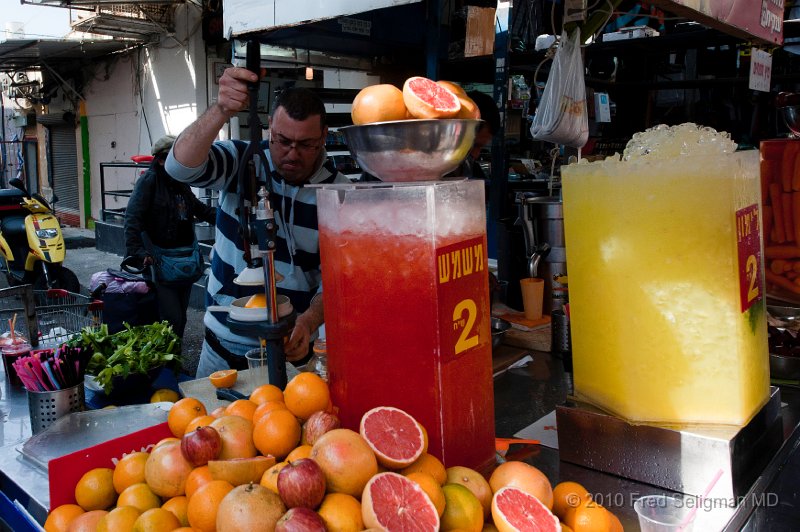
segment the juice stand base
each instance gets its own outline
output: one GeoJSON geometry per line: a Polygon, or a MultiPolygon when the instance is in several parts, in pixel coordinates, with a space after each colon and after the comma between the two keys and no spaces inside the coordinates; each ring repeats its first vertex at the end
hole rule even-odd
{"type": "Polygon", "coordinates": [[[570,401],[556,408],[560,459],[586,467],[693,496],[702,496],[709,484],[721,470],[721,475],[710,496],[718,498],[737,498],[747,493],[782,443],[783,439],[780,393],[778,388],[772,386],[769,400],[745,427],[710,426],[706,427],[669,428],[647,425],[634,425],[587,404],[570,401]]]}

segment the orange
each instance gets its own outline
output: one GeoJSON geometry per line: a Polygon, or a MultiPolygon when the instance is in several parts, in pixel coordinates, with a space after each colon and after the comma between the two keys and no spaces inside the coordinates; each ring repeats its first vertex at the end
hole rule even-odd
{"type": "Polygon", "coordinates": [[[497,492],[500,488],[508,486],[513,486],[532,495],[541,501],[548,509],[552,509],[553,505],[553,496],[552,487],[548,479],[540,470],[526,463],[512,460],[500,464],[493,472],[489,479],[489,483],[493,492],[497,492]]]}
{"type": "Polygon", "coordinates": [[[48,532],[66,532],[71,522],[76,518],[86,512],[81,507],[75,504],[63,504],[53,509],[49,514],[44,524],[44,529],[48,532]]]}
{"type": "Polygon", "coordinates": [[[138,509],[131,506],[118,505],[118,506],[100,519],[97,525],[97,532],[114,532],[131,530],[141,513],[138,509]]]}
{"type": "Polygon", "coordinates": [[[170,429],[173,435],[178,438],[182,437],[188,424],[197,417],[208,414],[205,407],[198,399],[190,397],[186,397],[174,403],[169,412],[167,421],[170,429]]]}
{"type": "Polygon", "coordinates": [[[236,369],[227,369],[213,372],[209,375],[209,379],[212,385],[217,388],[230,388],[237,382],[238,372],[236,369]]]}
{"type": "Polygon", "coordinates": [[[428,496],[431,501],[434,505],[440,517],[441,517],[444,511],[446,502],[444,493],[441,486],[432,476],[427,473],[419,472],[414,472],[405,476],[409,479],[412,480],[418,484],[428,496]]]}
{"type": "Polygon", "coordinates": [[[75,498],[78,505],[88,512],[92,510],[104,510],[113,506],[117,498],[117,494],[114,488],[113,481],[113,470],[109,468],[94,468],[84,474],[75,486],[75,498]]]}
{"type": "Polygon", "coordinates": [[[156,390],[151,396],[150,401],[151,403],[162,402],[174,402],[178,401],[180,397],[178,393],[174,390],[165,388],[156,390]]]}
{"type": "Polygon", "coordinates": [[[162,508],[169,511],[175,515],[182,526],[189,526],[187,511],[188,509],[188,500],[187,496],[176,496],[165,502],[161,507],[162,508]]]}
{"type": "Polygon", "coordinates": [[[618,517],[610,511],[608,511],[609,516],[611,521],[611,532],[625,532],[622,524],[618,517]]]}
{"type": "Polygon", "coordinates": [[[326,495],[317,511],[322,518],[328,530],[340,532],[356,532],[364,529],[361,505],[359,501],[354,497],[350,495],[339,493],[330,493],[326,495]]]}
{"type": "Polygon", "coordinates": [[[255,388],[250,394],[249,399],[258,405],[270,401],[277,401],[284,402],[283,391],[275,385],[269,384],[264,384],[255,388]]]}
{"type": "Polygon", "coordinates": [[[294,449],[286,456],[285,461],[290,462],[304,458],[309,458],[312,449],[312,445],[305,444],[299,446],[294,449]]]}
{"type": "Polygon", "coordinates": [[[315,412],[326,409],[330,401],[330,392],[327,384],[321,377],[316,374],[307,372],[302,372],[293,378],[286,386],[284,393],[284,401],[289,411],[302,420],[306,420],[315,412]]]}
{"type": "Polygon", "coordinates": [[[458,96],[447,88],[427,78],[419,76],[414,76],[405,81],[403,89],[403,100],[408,111],[414,118],[425,119],[453,118],[459,113],[461,106],[458,96]]]}
{"type": "Polygon", "coordinates": [[[220,480],[214,480],[199,488],[189,500],[187,511],[188,519],[191,527],[195,528],[204,532],[213,532],[216,528],[216,520],[218,507],[223,498],[234,488],[230,483],[220,480]]]}
{"type": "Polygon", "coordinates": [[[144,470],[149,453],[145,452],[134,452],[124,456],[116,465],[114,469],[112,478],[114,487],[117,493],[121,493],[126,488],[131,485],[145,481],[144,470]]]}
{"type": "Polygon", "coordinates": [[[261,479],[260,484],[265,487],[277,494],[278,493],[277,482],[277,478],[279,473],[282,468],[288,465],[288,461],[283,461],[277,463],[271,467],[263,474],[261,479]]]}
{"type": "Polygon", "coordinates": [[[586,500],[591,498],[589,492],[580,484],[576,482],[566,481],[558,484],[553,488],[553,513],[563,521],[566,517],[567,512],[570,508],[574,509],[586,500]]]}
{"type": "Polygon", "coordinates": [[[461,484],[472,492],[478,499],[481,503],[484,513],[484,519],[490,518],[491,506],[493,492],[487,480],[479,472],[464,466],[453,466],[446,469],[447,475],[446,483],[450,483],[461,484]]]}
{"type": "Polygon", "coordinates": [[[401,90],[391,84],[378,84],[363,88],[355,97],[352,104],[351,117],[354,125],[358,125],[386,121],[403,120],[407,118],[407,111],[401,90]]]}
{"type": "Polygon", "coordinates": [[[117,506],[131,506],[137,509],[141,512],[154,508],[160,507],[162,503],[160,497],[154,493],[146,483],[137,483],[126,488],[119,496],[117,502],[117,506]]]}
{"type": "Polygon", "coordinates": [[[607,532],[611,530],[612,523],[611,514],[604,507],[590,499],[583,502],[576,508],[574,512],[570,513],[567,519],[566,524],[576,532],[607,532]]]}
{"type": "Polygon", "coordinates": [[[262,293],[252,295],[245,304],[245,308],[266,308],[266,294],[262,293]]]}
{"type": "Polygon", "coordinates": [[[109,512],[102,510],[91,510],[93,511],[88,511],[80,515],[73,519],[68,529],[69,532],[96,532],[99,523],[109,512]]]}
{"type": "Polygon", "coordinates": [[[167,510],[160,508],[153,508],[142,513],[135,522],[133,528],[133,532],[171,532],[175,529],[181,526],[177,517],[167,510]]]}
{"type": "Polygon", "coordinates": [[[211,474],[207,465],[199,467],[192,470],[187,478],[185,488],[185,497],[190,498],[196,492],[199,487],[212,480],[211,474]]]}
{"type": "Polygon", "coordinates": [[[432,455],[424,452],[416,461],[407,467],[399,471],[403,475],[407,475],[414,472],[423,472],[431,475],[441,486],[447,481],[447,475],[445,467],[439,459],[432,455]]]}
{"type": "Polygon", "coordinates": [[[271,455],[279,459],[286,457],[300,442],[301,432],[301,426],[297,419],[290,411],[279,409],[264,415],[253,428],[253,441],[259,452],[264,455],[271,455]]]}
{"type": "Polygon", "coordinates": [[[202,426],[209,426],[216,418],[212,416],[207,414],[195,418],[187,425],[185,430],[185,434],[187,434],[202,426]]]}
{"type": "Polygon", "coordinates": [[[237,415],[251,421],[253,420],[253,415],[258,405],[248,399],[237,399],[227,406],[225,411],[226,415],[237,415]]]}
{"type": "Polygon", "coordinates": [[[210,413],[210,415],[216,419],[225,415],[225,406],[219,406],[210,413]]]}
{"type": "Polygon", "coordinates": [[[445,484],[442,489],[446,501],[444,511],[441,517],[441,530],[459,530],[479,532],[482,528],[484,520],[483,507],[477,497],[467,488],[459,484],[445,484]]]}
{"type": "Polygon", "coordinates": [[[286,409],[286,404],[282,401],[268,401],[258,405],[256,409],[253,413],[253,418],[252,420],[254,424],[258,422],[265,414],[274,410],[281,409],[286,409]]]}

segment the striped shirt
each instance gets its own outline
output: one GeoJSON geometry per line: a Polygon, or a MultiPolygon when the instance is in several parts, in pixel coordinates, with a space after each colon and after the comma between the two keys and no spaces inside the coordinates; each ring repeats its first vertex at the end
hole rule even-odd
{"type": "MultiPolygon", "coordinates": [[[[236,285],[233,280],[246,266],[243,255],[243,243],[237,211],[240,202],[237,187],[239,164],[249,143],[236,140],[216,141],[212,146],[207,161],[198,168],[189,168],[179,163],[170,151],[165,167],[173,178],[195,187],[219,190],[219,199],[211,266],[206,295],[206,304],[229,306],[235,299],[252,295],[263,290],[259,287],[236,285]]],[[[271,191],[270,200],[278,225],[274,258],[275,270],[285,278],[276,284],[278,293],[287,295],[298,313],[307,310],[311,299],[321,288],[321,281],[316,192],[315,188],[288,184],[274,169],[268,149],[268,144],[265,140],[262,144],[271,172],[271,191]]],[[[236,335],[225,325],[226,313],[206,311],[204,324],[220,339],[247,345],[258,345],[258,339],[236,335]]],[[[326,161],[307,181],[311,184],[334,183],[348,183],[347,178],[326,161]]],[[[258,167],[259,183],[266,183],[262,167],[258,167]]],[[[323,152],[323,160],[328,160],[323,152]]]]}

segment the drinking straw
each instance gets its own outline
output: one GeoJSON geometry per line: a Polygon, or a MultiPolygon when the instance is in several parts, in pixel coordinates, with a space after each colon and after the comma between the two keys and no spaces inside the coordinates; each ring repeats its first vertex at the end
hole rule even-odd
{"type": "Polygon", "coordinates": [[[687,525],[692,522],[698,509],[713,488],[721,477],[723,473],[722,469],[719,469],[698,500],[698,501],[690,511],[684,518],[679,525],[678,530],[679,532],[684,530],[687,525]]]}

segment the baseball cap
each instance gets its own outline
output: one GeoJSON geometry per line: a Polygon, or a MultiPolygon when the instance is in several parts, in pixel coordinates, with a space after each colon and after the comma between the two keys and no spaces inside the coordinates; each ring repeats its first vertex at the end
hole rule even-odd
{"type": "Polygon", "coordinates": [[[157,140],[153,145],[151,153],[155,156],[160,155],[165,155],[168,153],[177,137],[170,135],[165,135],[157,140]]]}

